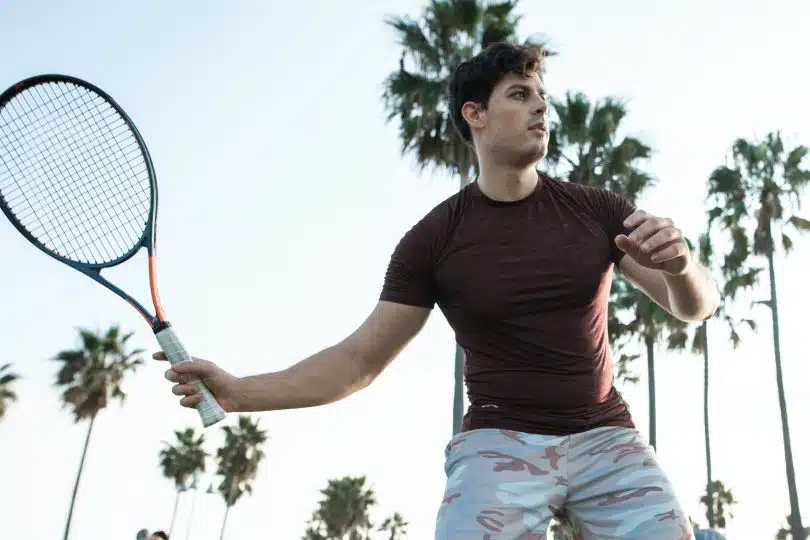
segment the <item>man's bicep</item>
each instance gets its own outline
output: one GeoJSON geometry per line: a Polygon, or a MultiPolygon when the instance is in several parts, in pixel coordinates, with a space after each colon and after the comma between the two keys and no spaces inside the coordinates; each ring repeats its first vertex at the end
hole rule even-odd
{"type": "Polygon", "coordinates": [[[671,312],[668,288],[660,271],[647,268],[639,264],[629,256],[625,256],[621,258],[618,266],[623,277],[668,312],[671,312]]]}
{"type": "Polygon", "coordinates": [[[365,363],[380,371],[392,361],[399,353],[419,332],[423,327],[431,312],[431,308],[380,300],[365,321],[344,341],[343,345],[350,347],[354,356],[365,363]]]}

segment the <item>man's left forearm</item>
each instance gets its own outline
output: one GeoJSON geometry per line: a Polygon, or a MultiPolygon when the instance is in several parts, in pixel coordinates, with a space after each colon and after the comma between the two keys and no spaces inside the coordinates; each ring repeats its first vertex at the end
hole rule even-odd
{"type": "Polygon", "coordinates": [[[711,317],[719,306],[720,298],[715,282],[705,267],[692,259],[685,271],[681,274],[676,276],[662,272],[667,286],[670,306],[676,316],[686,321],[702,321],[711,317]]]}

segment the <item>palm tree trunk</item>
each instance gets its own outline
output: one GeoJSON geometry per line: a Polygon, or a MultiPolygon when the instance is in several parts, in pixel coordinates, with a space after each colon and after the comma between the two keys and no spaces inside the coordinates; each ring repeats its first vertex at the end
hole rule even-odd
{"type": "Polygon", "coordinates": [[[87,432],[81,457],[79,467],[75,481],[65,528],[64,533],[64,540],[68,540],[74,507],[80,481],[84,465],[92,430],[94,425],[95,415],[91,417],[87,432]]]}
{"type": "MultiPolygon", "coordinates": [[[[464,392],[464,372],[465,356],[463,348],[457,343],[456,348],[454,366],[454,378],[453,411],[452,434],[454,436],[460,432],[462,427],[464,412],[464,404],[463,400],[464,392]]],[[[466,186],[469,182],[469,175],[466,168],[462,168],[460,176],[460,189],[466,186]]]]}
{"type": "Polygon", "coordinates": [[[656,449],[656,420],[655,397],[655,373],[654,350],[654,339],[648,336],[645,338],[647,353],[648,369],[649,409],[649,441],[654,450],[656,449]]]}
{"type": "Polygon", "coordinates": [[[169,537],[173,539],[173,532],[178,506],[180,494],[180,490],[177,488],[173,511],[170,524],[169,533],[169,537]]]}
{"type": "Polygon", "coordinates": [[[710,440],[709,409],[709,363],[708,340],[707,332],[708,330],[708,321],[703,321],[702,326],[703,335],[702,341],[704,360],[704,425],[705,447],[707,471],[707,494],[709,502],[707,506],[707,516],[710,530],[715,528],[715,520],[713,504],[711,459],[710,440]]]}
{"type": "Polygon", "coordinates": [[[793,540],[805,540],[806,538],[801,520],[790,439],[786,401],[782,376],[777,301],[773,252],[768,253],[770,285],[770,297],[772,316],[774,352],[776,369],[777,386],[781,416],[785,461],[791,511],[791,518],[790,523],[793,540]]]}
{"type": "Polygon", "coordinates": [[[231,506],[226,504],[226,508],[225,512],[222,526],[220,536],[220,540],[223,540],[227,521],[229,510],[231,506]]]}
{"type": "Polygon", "coordinates": [[[456,347],[454,366],[455,373],[454,378],[453,413],[453,436],[459,433],[461,429],[464,414],[463,397],[463,378],[465,357],[463,348],[457,344],[456,347]]]}
{"type": "Polygon", "coordinates": [[[195,510],[196,503],[198,495],[198,490],[194,488],[194,493],[192,497],[191,509],[187,528],[186,533],[186,540],[189,540],[191,531],[193,526],[193,521],[195,510]]]}

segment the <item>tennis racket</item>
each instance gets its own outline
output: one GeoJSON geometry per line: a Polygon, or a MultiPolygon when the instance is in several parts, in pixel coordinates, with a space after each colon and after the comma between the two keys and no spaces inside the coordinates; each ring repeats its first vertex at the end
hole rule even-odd
{"type": "MultiPolygon", "coordinates": [[[[23,80],[0,94],[0,208],[19,232],[43,252],[93,279],[128,302],[150,325],[162,350],[172,364],[192,360],[167,320],[158,296],[156,262],[157,184],[153,164],[143,139],[127,114],[109,95],[94,85],[73,77],[60,75],[40,75],[23,80]],[[102,276],[101,271],[127,261],[144,247],[148,256],[148,276],[154,315],[131,296],[102,276]]],[[[202,381],[197,380],[203,398],[197,409],[204,425],[208,427],[223,419],[225,412],[202,381]]]]}

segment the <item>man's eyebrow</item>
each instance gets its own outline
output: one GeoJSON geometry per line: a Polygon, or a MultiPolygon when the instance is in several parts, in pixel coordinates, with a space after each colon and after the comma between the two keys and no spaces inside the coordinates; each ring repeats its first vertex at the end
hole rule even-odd
{"type": "MultiPolygon", "coordinates": [[[[510,85],[507,89],[508,92],[514,89],[520,89],[530,91],[534,88],[531,85],[524,83],[517,83],[510,85]]],[[[537,86],[537,92],[542,94],[545,90],[544,85],[537,86]]]]}

